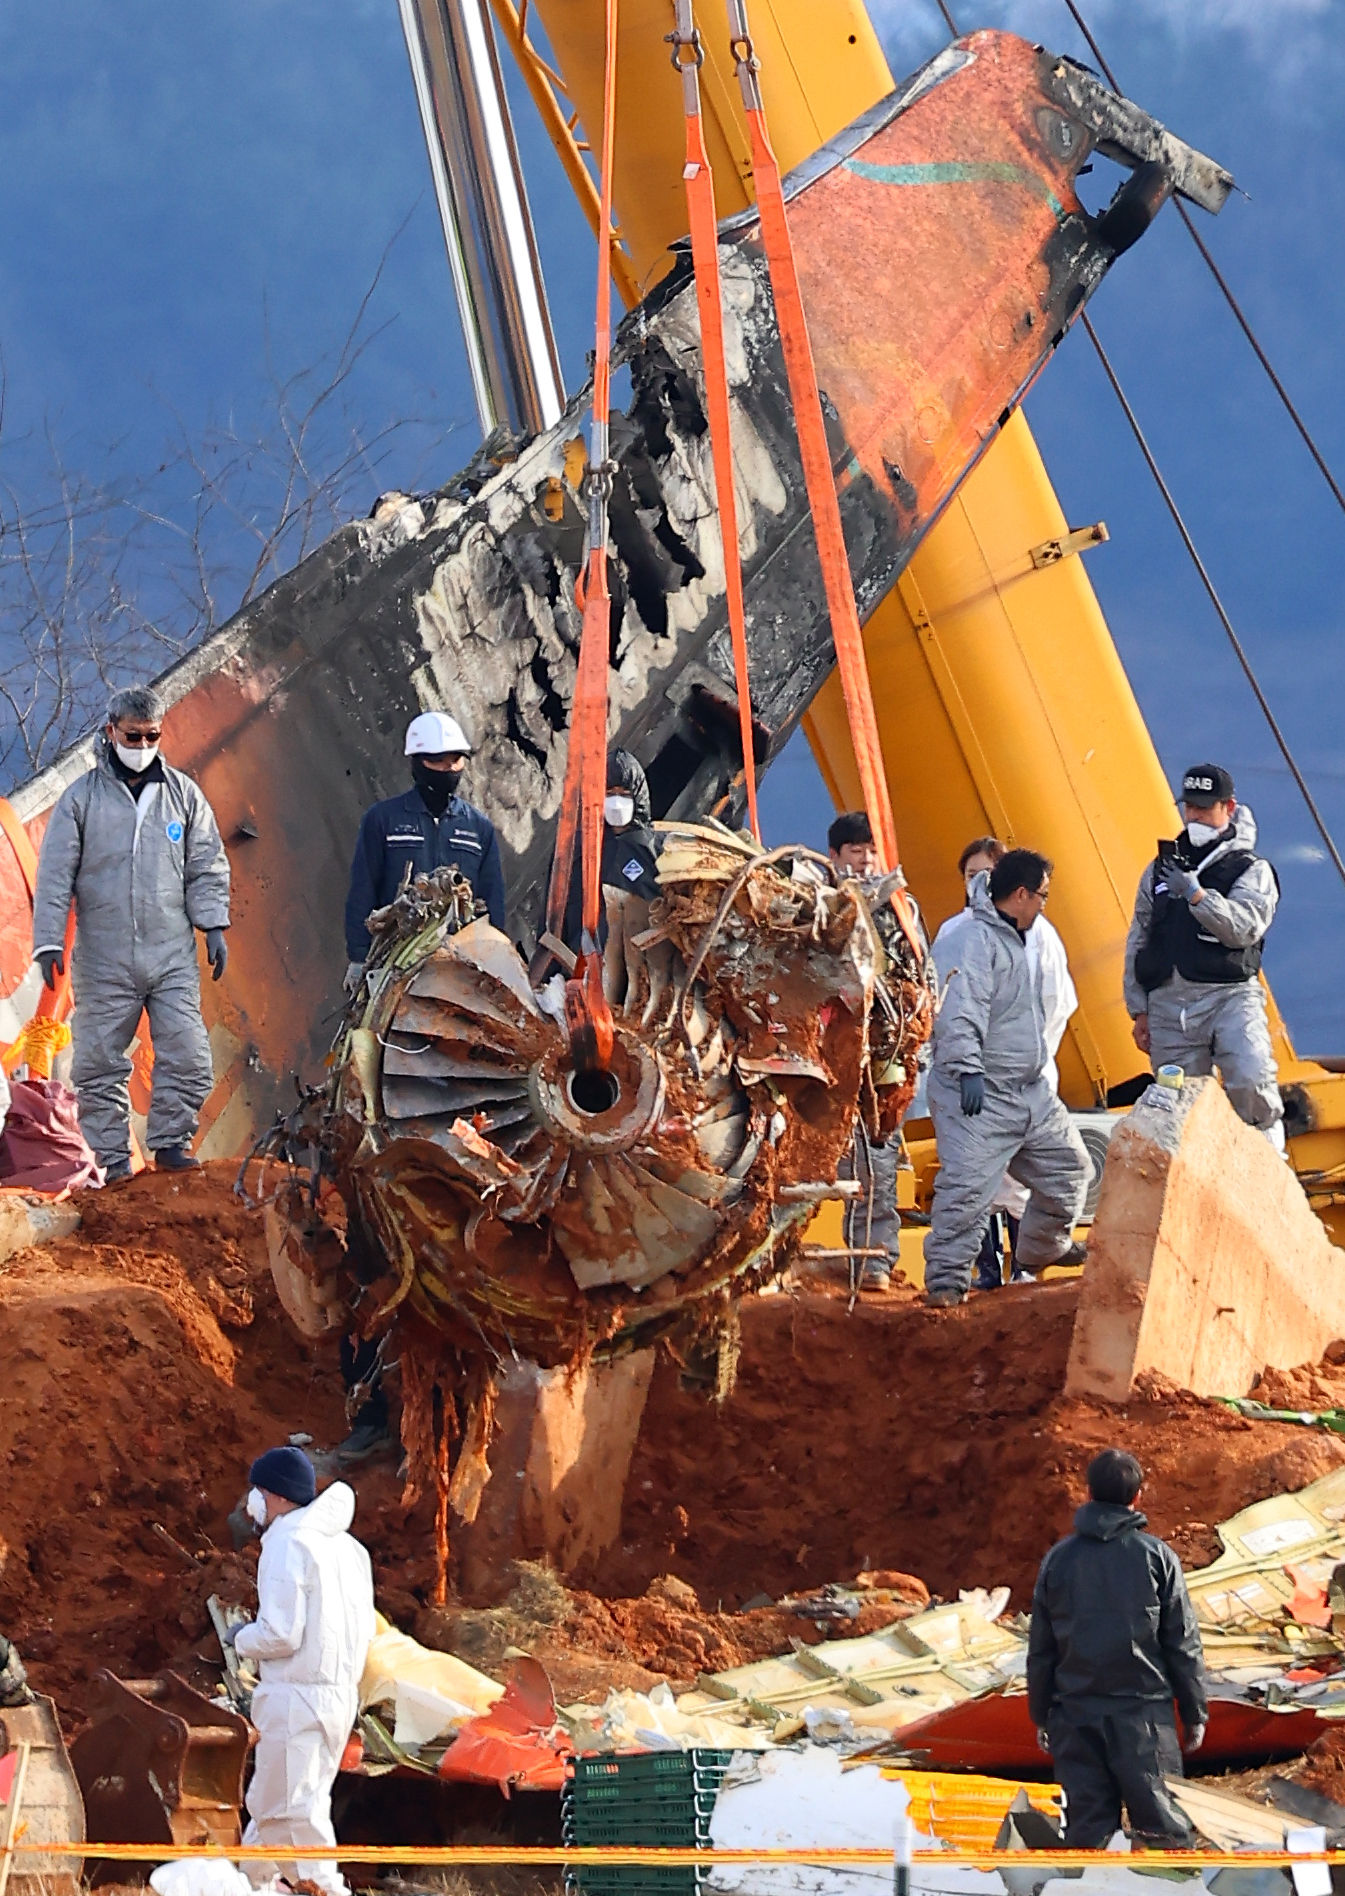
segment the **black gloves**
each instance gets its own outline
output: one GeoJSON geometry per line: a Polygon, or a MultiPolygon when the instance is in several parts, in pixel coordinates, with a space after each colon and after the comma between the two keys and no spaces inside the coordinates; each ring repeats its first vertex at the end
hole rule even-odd
{"type": "Polygon", "coordinates": [[[213,981],[218,982],[226,971],[228,953],[224,930],[220,928],[212,928],[205,931],[206,952],[213,971],[212,976],[213,981]]]}
{"type": "Polygon", "coordinates": [[[44,984],[50,990],[54,990],[57,977],[64,974],[65,966],[64,949],[43,949],[36,953],[35,958],[41,968],[44,984]]]}
{"type": "Polygon", "coordinates": [[[963,1116],[977,1116],[983,1111],[985,1096],[985,1084],[984,1075],[980,1073],[968,1073],[960,1076],[960,1103],[963,1116]]]}

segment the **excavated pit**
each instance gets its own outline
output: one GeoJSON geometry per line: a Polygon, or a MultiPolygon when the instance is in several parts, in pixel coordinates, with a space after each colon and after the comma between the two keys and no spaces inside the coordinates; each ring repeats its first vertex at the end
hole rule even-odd
{"type": "MultiPolygon", "coordinates": [[[[503,1569],[489,1595],[430,1610],[435,1555],[428,1503],[406,1514],[391,1460],[356,1469],[357,1529],[372,1552],[381,1607],[398,1624],[486,1664],[508,1644],[529,1644],[552,1670],[563,1699],[723,1668],[817,1636],[810,1623],[778,1607],[741,1607],[879,1567],[918,1576],[937,1595],[1008,1582],[1023,1605],[1041,1552],[1067,1527],[1089,1456],[1113,1441],[1135,1450],[1149,1471],[1144,1501],[1151,1521],[1194,1564],[1215,1554],[1213,1524],[1260,1497],[1302,1486],[1345,1460],[1345,1443],[1329,1435],[1245,1420],[1215,1404],[1153,1384],[1122,1409],[1062,1397],[1077,1287],[1069,1282],[978,1298],[958,1312],[927,1312],[909,1292],[864,1298],[851,1315],[840,1293],[812,1286],[747,1302],[737,1388],[720,1411],[660,1361],[634,1458],[618,1547],[566,1587],[536,1568],[503,1569]]],[[[256,1548],[234,1553],[226,1522],[253,1454],[298,1430],[329,1447],[346,1429],[335,1346],[299,1342],[272,1292],[260,1219],[232,1199],[233,1166],[220,1163],[182,1179],[146,1175],[112,1192],[81,1196],[85,1224],[77,1236],[17,1254],[0,1273],[0,1627],[20,1642],[39,1688],[53,1693],[72,1728],[83,1716],[85,1682],[99,1666],[138,1676],[170,1663],[204,1686],[218,1675],[204,1607],[209,1592],[246,1597],[256,1548]]],[[[1345,1369],[1328,1361],[1311,1370],[1269,1374],[1258,1394],[1291,1407],[1345,1406],[1345,1369]]]]}

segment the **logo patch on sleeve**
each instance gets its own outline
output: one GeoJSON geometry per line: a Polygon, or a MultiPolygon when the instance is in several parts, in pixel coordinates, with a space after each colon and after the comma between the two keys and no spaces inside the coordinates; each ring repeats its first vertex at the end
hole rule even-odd
{"type": "Polygon", "coordinates": [[[623,866],[623,873],[630,881],[635,882],[639,880],[643,871],[643,865],[638,859],[632,858],[623,866]]]}

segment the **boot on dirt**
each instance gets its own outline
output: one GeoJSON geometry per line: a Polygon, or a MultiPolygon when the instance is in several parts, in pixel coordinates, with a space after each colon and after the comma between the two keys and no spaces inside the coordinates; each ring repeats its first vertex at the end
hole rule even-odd
{"type": "Polygon", "coordinates": [[[1086,1264],[1088,1255],[1086,1243],[1078,1241],[1073,1241],[1066,1253],[1056,1260],[1058,1266],[1081,1267],[1086,1264]]]}
{"type": "Polygon", "coordinates": [[[957,1307],[966,1301],[966,1294],[952,1289],[935,1289],[926,1292],[924,1301],[927,1307],[937,1309],[957,1307]]]}
{"type": "Polygon", "coordinates": [[[183,1171],[200,1168],[200,1161],[188,1152],[185,1147],[180,1145],[165,1147],[152,1153],[156,1170],[173,1171],[183,1171]]]}
{"type": "Polygon", "coordinates": [[[122,1182],[129,1179],[132,1175],[132,1170],[130,1158],[111,1161],[104,1168],[104,1186],[110,1185],[122,1182]]]}
{"type": "Polygon", "coordinates": [[[384,1454],[389,1454],[398,1446],[387,1421],[357,1421],[350,1434],[331,1453],[337,1465],[347,1466],[358,1464],[384,1454]]]}

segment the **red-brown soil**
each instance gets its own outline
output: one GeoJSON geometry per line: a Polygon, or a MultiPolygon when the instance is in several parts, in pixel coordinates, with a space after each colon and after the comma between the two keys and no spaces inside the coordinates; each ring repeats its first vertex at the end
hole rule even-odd
{"type": "MultiPolygon", "coordinates": [[[[1076,1289],[1064,1284],[998,1293],[953,1312],[927,1312],[905,1293],[864,1299],[853,1315],[825,1289],[764,1298],[745,1309],[739,1386],[720,1411],[660,1363],[629,1483],[621,1543],[575,1592],[520,1617],[564,1698],[732,1666],[817,1635],[809,1622],[774,1606],[741,1613],[743,1604],[881,1568],[919,1575],[937,1595],[1006,1581],[1023,1605],[1040,1554],[1067,1527],[1088,1458],[1111,1441],[1134,1449],[1150,1472],[1144,1500],[1152,1524],[1194,1562],[1218,1550],[1211,1525],[1257,1497],[1300,1486],[1345,1460],[1338,1438],[1243,1420],[1216,1405],[1160,1389],[1116,1412],[1059,1397],[1076,1289]]],[[[77,1724],[88,1677],[100,1666],[138,1676],[172,1663],[203,1685],[217,1675],[204,1602],[210,1592],[246,1598],[256,1551],[233,1552],[225,1517],[242,1495],[249,1459],[296,1430],[329,1447],[346,1432],[335,1348],[301,1343],[281,1314],[269,1281],[259,1217],[231,1198],[232,1165],[181,1177],[146,1176],[80,1201],[85,1223],[76,1238],[22,1253],[0,1269],[0,1628],[18,1639],[36,1681],[77,1724]]],[[[433,1556],[427,1513],[404,1514],[392,1460],[356,1470],[357,1530],[372,1552],[381,1607],[396,1623],[460,1650],[482,1635],[470,1612],[428,1613],[433,1556]]],[[[1345,1369],[1329,1364],[1267,1381],[1266,1399],[1313,1407],[1345,1405],[1345,1369]]],[[[853,1630],[866,1630],[896,1609],[870,1608],[853,1630]]]]}
{"type": "MultiPolygon", "coordinates": [[[[975,1586],[1011,1585],[1016,1605],[1026,1606],[1038,1561],[1053,1540],[1068,1531],[1090,1457],[1111,1444],[1134,1451],[1148,1472],[1142,1502],[1154,1531],[1172,1540],[1188,1564],[1202,1564],[1219,1552],[1213,1525],[1258,1498],[1304,1485],[1345,1461],[1345,1443],[1330,1435],[1253,1422],[1179,1390],[1151,1388],[1122,1410],[1061,1397],[1078,1285],[1065,1281],[980,1296],[956,1311],[928,1311],[909,1291],[862,1299],[852,1316],[841,1297],[818,1293],[762,1298],[744,1312],[739,1385],[721,1412],[680,1387],[674,1367],[659,1365],[627,1491],[622,1550],[605,1562],[595,1582],[603,1593],[638,1592],[655,1573],[670,1572],[692,1580],[705,1600],[728,1605],[881,1566],[917,1574],[942,1598],[975,1586]]],[[[1326,1407],[1345,1402],[1345,1373],[1330,1363],[1269,1382],[1268,1401],[1301,1386],[1295,1406],[1326,1407]]]]}

